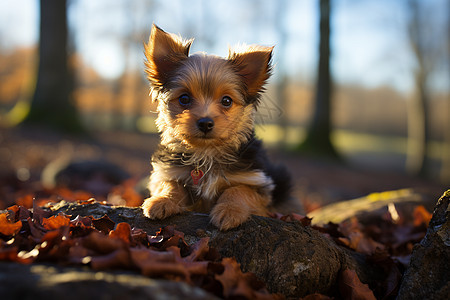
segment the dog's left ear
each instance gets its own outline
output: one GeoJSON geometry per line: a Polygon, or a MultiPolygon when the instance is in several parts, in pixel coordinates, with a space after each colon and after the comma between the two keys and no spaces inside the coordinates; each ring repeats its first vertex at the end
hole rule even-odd
{"type": "Polygon", "coordinates": [[[234,51],[230,48],[228,59],[236,68],[237,72],[241,75],[247,88],[248,94],[253,97],[258,95],[263,89],[264,85],[271,74],[271,64],[273,47],[255,46],[250,46],[243,50],[234,51]]]}
{"type": "Polygon", "coordinates": [[[146,60],[145,62],[147,77],[151,84],[155,87],[161,87],[171,78],[172,74],[189,55],[189,50],[193,40],[184,40],[180,37],[166,32],[161,29],[157,26],[153,24],[148,44],[144,44],[146,60]]]}

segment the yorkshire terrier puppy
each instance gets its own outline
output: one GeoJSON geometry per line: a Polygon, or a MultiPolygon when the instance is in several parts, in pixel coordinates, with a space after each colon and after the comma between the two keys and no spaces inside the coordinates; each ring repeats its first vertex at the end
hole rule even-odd
{"type": "Polygon", "coordinates": [[[271,73],[271,60],[273,47],[250,46],[230,51],[227,59],[202,53],[188,55],[192,41],[167,33],[153,25],[149,41],[145,46],[146,70],[152,89],[152,95],[157,104],[158,116],[156,122],[161,138],[159,147],[152,157],[153,170],[151,174],[149,186],[151,197],[146,199],[142,207],[145,215],[152,219],[162,219],[189,209],[197,211],[210,213],[212,223],[222,230],[233,228],[245,222],[251,214],[266,216],[269,208],[275,202],[289,198],[290,179],[284,168],[271,165],[267,158],[260,141],[254,136],[254,116],[265,84],[271,73]]]}

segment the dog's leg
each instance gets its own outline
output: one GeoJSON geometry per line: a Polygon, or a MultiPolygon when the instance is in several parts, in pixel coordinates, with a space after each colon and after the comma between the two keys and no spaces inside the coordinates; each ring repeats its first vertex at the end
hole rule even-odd
{"type": "Polygon", "coordinates": [[[221,230],[227,230],[236,227],[246,221],[251,214],[266,216],[268,211],[266,207],[270,202],[270,196],[265,196],[260,194],[250,187],[243,185],[232,187],[225,190],[219,198],[216,205],[214,207],[211,212],[211,222],[221,230]]]}
{"type": "Polygon", "coordinates": [[[151,191],[155,193],[155,194],[145,200],[142,206],[143,212],[145,216],[154,219],[162,219],[170,216],[176,214],[180,213],[186,210],[186,204],[188,200],[189,196],[184,188],[174,181],[167,181],[165,182],[161,182],[157,191],[151,191]]]}

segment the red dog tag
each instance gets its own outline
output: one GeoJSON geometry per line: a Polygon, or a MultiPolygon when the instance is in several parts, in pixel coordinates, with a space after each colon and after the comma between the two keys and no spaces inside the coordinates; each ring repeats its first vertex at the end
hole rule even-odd
{"type": "Polygon", "coordinates": [[[197,185],[202,177],[203,177],[204,174],[202,170],[198,169],[195,169],[191,171],[191,175],[193,182],[194,185],[197,185]]]}

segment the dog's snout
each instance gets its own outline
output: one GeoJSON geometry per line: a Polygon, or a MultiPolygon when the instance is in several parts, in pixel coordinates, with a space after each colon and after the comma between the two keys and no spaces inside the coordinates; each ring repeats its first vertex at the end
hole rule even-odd
{"type": "Polygon", "coordinates": [[[197,121],[197,125],[198,129],[202,131],[202,132],[206,134],[212,130],[214,126],[214,122],[211,118],[205,117],[206,118],[202,118],[197,121]]]}

